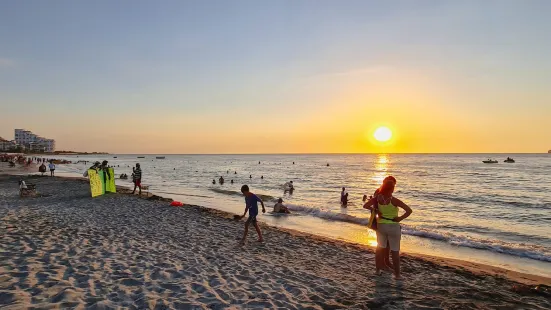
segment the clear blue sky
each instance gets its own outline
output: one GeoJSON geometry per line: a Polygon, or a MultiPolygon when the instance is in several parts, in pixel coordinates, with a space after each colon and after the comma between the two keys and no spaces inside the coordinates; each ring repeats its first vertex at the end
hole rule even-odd
{"type": "Polygon", "coordinates": [[[0,136],[13,140],[13,128],[25,128],[58,140],[58,149],[142,153],[350,152],[379,150],[362,137],[371,129],[366,123],[388,124],[401,137],[390,151],[544,151],[551,147],[551,18],[551,1],[132,1],[3,1],[0,5],[0,136]]]}

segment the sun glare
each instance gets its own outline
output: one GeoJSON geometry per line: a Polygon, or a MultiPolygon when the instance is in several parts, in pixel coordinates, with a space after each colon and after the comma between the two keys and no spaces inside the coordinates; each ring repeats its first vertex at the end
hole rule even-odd
{"type": "Polygon", "coordinates": [[[373,135],[376,140],[381,142],[385,142],[390,140],[392,136],[392,133],[390,129],[386,127],[380,127],[376,129],[373,135]]]}

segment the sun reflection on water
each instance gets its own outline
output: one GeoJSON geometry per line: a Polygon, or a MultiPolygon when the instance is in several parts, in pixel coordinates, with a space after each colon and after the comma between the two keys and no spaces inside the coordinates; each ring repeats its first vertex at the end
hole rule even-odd
{"type": "Polygon", "coordinates": [[[382,183],[382,182],[386,176],[391,164],[390,157],[389,155],[385,154],[378,154],[374,164],[375,171],[372,177],[372,180],[377,182],[378,184],[382,183]]]}
{"type": "Polygon", "coordinates": [[[360,232],[357,231],[353,233],[347,234],[346,239],[349,240],[353,241],[355,243],[366,245],[372,247],[377,247],[377,242],[376,235],[375,231],[374,231],[370,229],[367,229],[360,232]]]}

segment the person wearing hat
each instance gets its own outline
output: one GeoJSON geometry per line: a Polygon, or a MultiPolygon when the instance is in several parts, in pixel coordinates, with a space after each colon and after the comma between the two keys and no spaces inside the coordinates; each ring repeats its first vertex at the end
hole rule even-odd
{"type": "Polygon", "coordinates": [[[100,169],[104,171],[103,177],[104,179],[104,184],[106,184],[108,179],[112,178],[111,177],[109,173],[109,169],[108,162],[107,160],[104,160],[101,165],[100,168],[100,169]]]}
{"type": "Polygon", "coordinates": [[[135,192],[137,186],[139,189],[139,195],[141,195],[142,187],[141,182],[142,172],[139,163],[136,163],[136,167],[134,169],[133,167],[133,172],[132,176],[133,176],[134,189],[132,193],[133,195],[135,192]]]}
{"type": "Polygon", "coordinates": [[[289,209],[284,205],[283,206],[283,202],[282,198],[279,198],[277,202],[274,206],[273,211],[273,213],[290,213],[289,209]]]}

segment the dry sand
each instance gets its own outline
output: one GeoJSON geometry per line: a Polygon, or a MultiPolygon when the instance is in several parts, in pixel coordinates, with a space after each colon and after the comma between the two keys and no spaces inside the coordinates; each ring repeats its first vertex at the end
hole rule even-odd
{"type": "Polygon", "coordinates": [[[244,222],[232,220],[231,215],[195,206],[171,207],[167,201],[141,199],[127,194],[114,194],[91,199],[87,182],[62,178],[32,177],[27,182],[36,183],[38,190],[44,197],[18,198],[17,177],[0,174],[0,308],[7,309],[66,309],[114,309],[119,308],[142,309],[274,308],[287,309],[339,309],[343,308],[402,309],[551,309],[550,298],[531,292],[521,285],[503,277],[471,272],[459,263],[444,265],[428,260],[407,256],[402,259],[404,280],[396,283],[390,275],[373,276],[373,249],[323,239],[270,227],[263,227],[266,243],[255,243],[254,229],[250,232],[249,243],[243,247],[237,246],[244,222]],[[524,288],[522,293],[512,290],[514,286],[524,288]]]}

